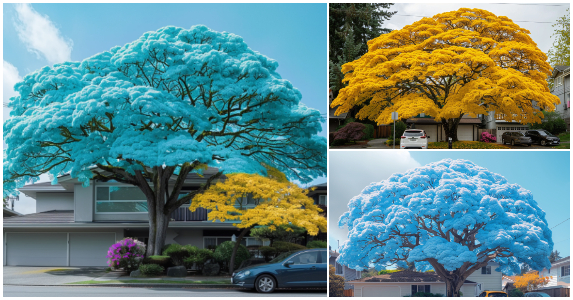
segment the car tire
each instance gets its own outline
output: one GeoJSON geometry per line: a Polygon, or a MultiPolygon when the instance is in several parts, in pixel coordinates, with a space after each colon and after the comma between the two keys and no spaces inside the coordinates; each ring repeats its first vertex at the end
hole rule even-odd
{"type": "Polygon", "coordinates": [[[546,141],[545,140],[541,140],[540,143],[541,146],[546,146],[546,141]]]}
{"type": "Polygon", "coordinates": [[[511,145],[514,146],[515,146],[515,144],[514,140],[511,140],[511,145]]]}
{"type": "Polygon", "coordinates": [[[274,291],[276,287],[276,281],[272,276],[268,275],[261,275],[256,279],[255,283],[255,287],[258,292],[263,293],[270,293],[274,291]]]}

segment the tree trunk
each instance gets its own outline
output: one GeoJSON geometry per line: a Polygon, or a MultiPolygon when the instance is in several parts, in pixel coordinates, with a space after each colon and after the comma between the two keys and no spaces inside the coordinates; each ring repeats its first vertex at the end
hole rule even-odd
{"type": "Polygon", "coordinates": [[[243,229],[238,237],[237,237],[233,250],[230,260],[229,265],[229,274],[231,274],[232,275],[234,270],[234,266],[236,254],[239,247],[241,241],[246,234],[252,227],[248,227],[243,229]]]}
{"type": "Polygon", "coordinates": [[[446,137],[445,142],[448,142],[450,137],[452,138],[452,142],[454,142],[458,141],[457,133],[458,127],[461,117],[461,115],[459,118],[451,119],[442,119],[442,124],[446,137]]]}
{"type": "Polygon", "coordinates": [[[446,287],[447,297],[460,297],[460,290],[465,280],[460,280],[459,278],[457,279],[446,279],[446,287]]]}

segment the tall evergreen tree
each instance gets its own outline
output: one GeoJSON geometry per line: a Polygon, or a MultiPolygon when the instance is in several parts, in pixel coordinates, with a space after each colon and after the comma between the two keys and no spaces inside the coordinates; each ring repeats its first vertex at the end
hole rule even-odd
{"type": "Polygon", "coordinates": [[[560,254],[557,250],[553,250],[555,251],[552,251],[549,257],[550,262],[552,263],[562,258],[560,254]]]}
{"type": "MultiPolygon", "coordinates": [[[[391,32],[389,28],[382,28],[383,22],[390,19],[397,11],[391,12],[387,9],[389,9],[392,3],[329,3],[329,84],[336,98],[339,90],[344,87],[342,80],[345,77],[341,70],[342,65],[359,58],[368,51],[367,42],[383,34],[391,32]]],[[[349,115],[354,116],[353,111],[349,115]]]]}

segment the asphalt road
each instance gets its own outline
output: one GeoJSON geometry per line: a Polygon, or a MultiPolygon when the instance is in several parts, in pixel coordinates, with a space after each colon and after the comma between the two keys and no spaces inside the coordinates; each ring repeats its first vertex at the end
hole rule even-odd
{"type": "Polygon", "coordinates": [[[327,297],[326,290],[279,290],[270,294],[263,294],[247,290],[223,289],[178,288],[160,288],[106,287],[78,287],[56,286],[45,287],[41,286],[15,286],[3,285],[3,297],[327,297]]]}

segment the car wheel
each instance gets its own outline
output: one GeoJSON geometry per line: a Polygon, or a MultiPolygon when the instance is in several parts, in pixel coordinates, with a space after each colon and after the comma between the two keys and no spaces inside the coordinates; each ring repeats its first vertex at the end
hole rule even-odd
{"type": "Polygon", "coordinates": [[[274,291],[276,287],[276,283],[275,279],[271,276],[267,275],[263,275],[259,277],[258,277],[255,283],[256,290],[259,292],[264,293],[270,293],[274,291]]]}
{"type": "Polygon", "coordinates": [[[515,144],[514,140],[511,140],[511,145],[514,146],[515,146],[515,144]]]}
{"type": "Polygon", "coordinates": [[[546,146],[546,141],[545,140],[541,140],[540,144],[542,145],[540,146],[546,146]]]}

